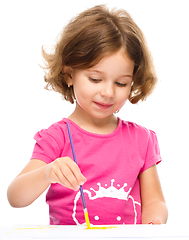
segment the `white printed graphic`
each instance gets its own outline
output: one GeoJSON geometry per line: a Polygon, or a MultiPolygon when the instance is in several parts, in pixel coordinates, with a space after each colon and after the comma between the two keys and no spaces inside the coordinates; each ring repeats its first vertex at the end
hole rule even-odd
{"type": "MultiPolygon", "coordinates": [[[[125,182],[122,188],[118,189],[115,187],[113,185],[115,181],[113,178],[111,181],[111,185],[109,188],[105,188],[101,186],[101,182],[96,184],[100,187],[99,188],[96,192],[93,188],[89,188],[95,193],[94,197],[90,191],[83,189],[84,193],[87,193],[90,200],[94,200],[100,198],[108,197],[109,198],[119,199],[122,200],[127,201],[130,199],[132,200],[133,206],[134,220],[134,224],[138,223],[137,222],[137,216],[136,205],[142,206],[141,205],[139,202],[135,201],[133,197],[130,195],[131,189],[130,187],[127,193],[124,189],[127,185],[125,182]]],[[[80,190],[76,195],[74,202],[73,214],[72,215],[73,219],[77,225],[83,225],[79,223],[76,217],[76,215],[77,203],[80,198],[80,190]]],[[[121,216],[117,216],[116,218],[118,222],[121,221],[121,216]]],[[[97,215],[93,218],[97,221],[100,219],[98,215],[97,215]]],[[[119,183],[117,186],[120,187],[119,183]]],[[[104,185],[107,186],[107,184],[104,185]]]]}

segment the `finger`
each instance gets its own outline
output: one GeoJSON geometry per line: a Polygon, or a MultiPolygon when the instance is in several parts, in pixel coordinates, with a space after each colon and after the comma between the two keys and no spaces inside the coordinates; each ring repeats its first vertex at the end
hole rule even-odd
{"type": "Polygon", "coordinates": [[[72,187],[74,189],[78,189],[79,184],[74,174],[74,173],[70,167],[71,166],[65,166],[63,170],[61,169],[60,169],[62,174],[67,180],[72,187]]]}
{"type": "Polygon", "coordinates": [[[68,157],[63,157],[65,158],[60,158],[56,160],[56,165],[54,166],[55,170],[55,172],[57,172],[57,175],[61,183],[61,184],[66,185],[75,190],[78,190],[78,186],[82,185],[86,182],[86,178],[82,175],[80,170],[78,166],[72,159],[68,157]],[[59,171],[57,171],[57,168],[58,165],[59,171]]]}
{"type": "Polygon", "coordinates": [[[161,222],[159,218],[157,218],[153,219],[154,220],[150,223],[155,224],[161,224],[161,222]]]}
{"type": "Polygon", "coordinates": [[[73,178],[71,176],[72,174],[68,172],[72,172],[68,169],[66,172],[62,173],[62,172],[59,168],[58,171],[56,173],[57,183],[58,183],[68,188],[72,189],[76,191],[79,189],[79,185],[78,184],[74,185],[70,182],[73,180],[69,180],[73,178]]]}
{"type": "Polygon", "coordinates": [[[73,174],[77,180],[77,181],[79,185],[83,185],[86,181],[86,179],[81,172],[79,167],[76,163],[72,161],[70,164],[70,168],[73,174]]]}

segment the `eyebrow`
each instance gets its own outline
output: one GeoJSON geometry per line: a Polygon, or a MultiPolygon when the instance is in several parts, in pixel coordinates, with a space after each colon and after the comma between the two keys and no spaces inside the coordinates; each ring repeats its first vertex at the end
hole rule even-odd
{"type": "MultiPolygon", "coordinates": [[[[97,70],[93,69],[95,70],[88,69],[87,71],[101,73],[99,74],[103,74],[105,73],[99,70],[97,70]]],[[[122,75],[118,77],[129,77],[133,78],[133,75],[125,74],[127,75],[122,75]]]]}
{"type": "Polygon", "coordinates": [[[88,69],[87,71],[100,73],[102,74],[105,73],[99,70],[94,70],[88,69]]]}

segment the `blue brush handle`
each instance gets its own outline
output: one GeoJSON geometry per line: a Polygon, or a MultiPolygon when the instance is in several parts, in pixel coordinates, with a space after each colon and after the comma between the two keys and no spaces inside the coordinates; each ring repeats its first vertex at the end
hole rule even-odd
{"type": "MultiPolygon", "coordinates": [[[[76,157],[73,143],[70,129],[69,124],[67,121],[67,127],[70,141],[73,155],[74,161],[78,166],[77,161],[76,157]]],[[[82,200],[83,208],[86,209],[86,204],[83,191],[83,187],[81,185],[80,187],[80,191],[82,200]]]]}
{"type": "Polygon", "coordinates": [[[87,209],[86,206],[85,199],[83,191],[83,188],[84,187],[80,186],[80,191],[82,200],[83,208],[86,209],[87,209]]]}
{"type": "Polygon", "coordinates": [[[68,121],[67,123],[67,127],[70,141],[73,155],[74,161],[78,166],[77,161],[76,157],[73,143],[72,139],[71,132],[68,121]]]}

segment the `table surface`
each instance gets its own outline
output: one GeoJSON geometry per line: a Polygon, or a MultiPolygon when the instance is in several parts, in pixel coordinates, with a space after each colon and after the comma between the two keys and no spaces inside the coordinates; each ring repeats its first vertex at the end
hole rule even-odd
{"type": "Polygon", "coordinates": [[[156,240],[161,240],[178,239],[180,240],[185,239],[189,239],[189,231],[187,226],[182,226],[158,225],[114,225],[115,228],[107,229],[86,229],[86,226],[64,226],[48,225],[44,226],[36,225],[14,225],[0,228],[0,240],[13,240],[22,239],[26,240],[37,239],[43,239],[53,240],[60,239],[69,240],[73,239],[96,240],[104,239],[119,240],[121,239],[134,240],[140,239],[147,240],[151,239],[156,240]]]}

